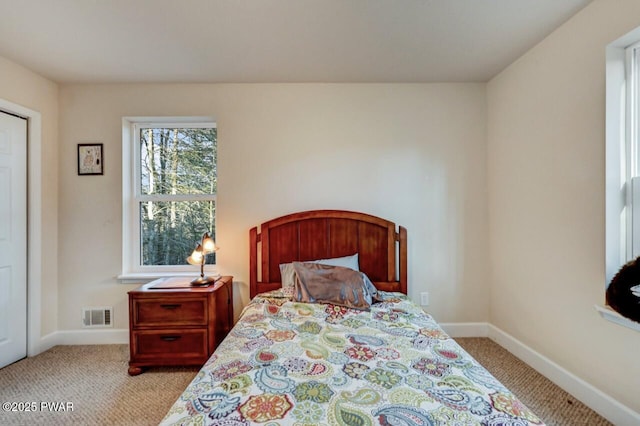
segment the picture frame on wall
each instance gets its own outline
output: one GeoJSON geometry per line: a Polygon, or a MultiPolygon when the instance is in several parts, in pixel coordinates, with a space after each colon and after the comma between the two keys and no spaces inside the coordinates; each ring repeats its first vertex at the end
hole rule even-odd
{"type": "Polygon", "coordinates": [[[103,159],[103,143],[92,143],[90,144],[78,144],[78,175],[103,175],[103,168],[104,164],[103,159]]]}

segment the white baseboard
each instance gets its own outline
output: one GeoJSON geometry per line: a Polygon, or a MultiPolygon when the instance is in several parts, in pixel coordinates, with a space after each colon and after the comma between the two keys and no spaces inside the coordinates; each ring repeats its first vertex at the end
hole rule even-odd
{"type": "Polygon", "coordinates": [[[449,336],[454,338],[459,337],[461,338],[466,337],[487,337],[489,330],[489,324],[484,322],[480,323],[440,323],[440,325],[443,329],[449,336]]]}
{"type": "Polygon", "coordinates": [[[615,425],[640,425],[640,414],[631,409],[573,374],[554,362],[493,325],[488,324],[488,337],[494,341],[570,394],[578,399],[615,425]]]}
{"type": "Polygon", "coordinates": [[[85,345],[108,344],[129,344],[129,329],[113,329],[109,328],[107,329],[68,330],[57,331],[42,338],[40,342],[40,346],[41,352],[50,348],[56,345],[85,345]]]}
{"type": "Polygon", "coordinates": [[[28,353],[29,357],[37,355],[45,351],[58,344],[57,341],[57,332],[53,332],[43,337],[38,341],[36,343],[33,348],[33,351],[28,353]]]}

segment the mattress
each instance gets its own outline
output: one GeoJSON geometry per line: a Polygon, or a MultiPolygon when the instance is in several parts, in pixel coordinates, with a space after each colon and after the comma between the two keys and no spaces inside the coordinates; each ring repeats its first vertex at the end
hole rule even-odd
{"type": "Polygon", "coordinates": [[[294,302],[277,290],[258,295],[246,306],[235,326],[164,417],[162,425],[196,425],[209,424],[232,425],[258,424],[274,425],[542,425],[542,421],[451,338],[443,330],[434,319],[402,293],[378,292],[382,302],[373,304],[369,310],[360,310],[337,305],[294,302]]]}

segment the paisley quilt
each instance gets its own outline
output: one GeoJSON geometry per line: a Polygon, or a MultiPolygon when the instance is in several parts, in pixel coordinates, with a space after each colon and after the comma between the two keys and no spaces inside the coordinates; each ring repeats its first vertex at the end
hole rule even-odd
{"type": "Polygon", "coordinates": [[[501,425],[542,425],[537,417],[440,328],[433,318],[402,294],[378,292],[384,301],[372,305],[370,310],[357,310],[329,304],[294,303],[277,291],[257,295],[244,310],[239,321],[163,419],[162,425],[244,425],[257,423],[268,425],[501,425]]]}

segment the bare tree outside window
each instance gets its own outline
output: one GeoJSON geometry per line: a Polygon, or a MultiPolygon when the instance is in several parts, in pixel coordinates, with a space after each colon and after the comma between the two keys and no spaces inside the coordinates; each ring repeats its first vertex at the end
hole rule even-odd
{"type": "Polygon", "coordinates": [[[215,198],[217,191],[217,131],[216,127],[200,128],[140,128],[139,137],[139,206],[141,238],[141,265],[181,265],[205,232],[215,235],[215,198]]]}

